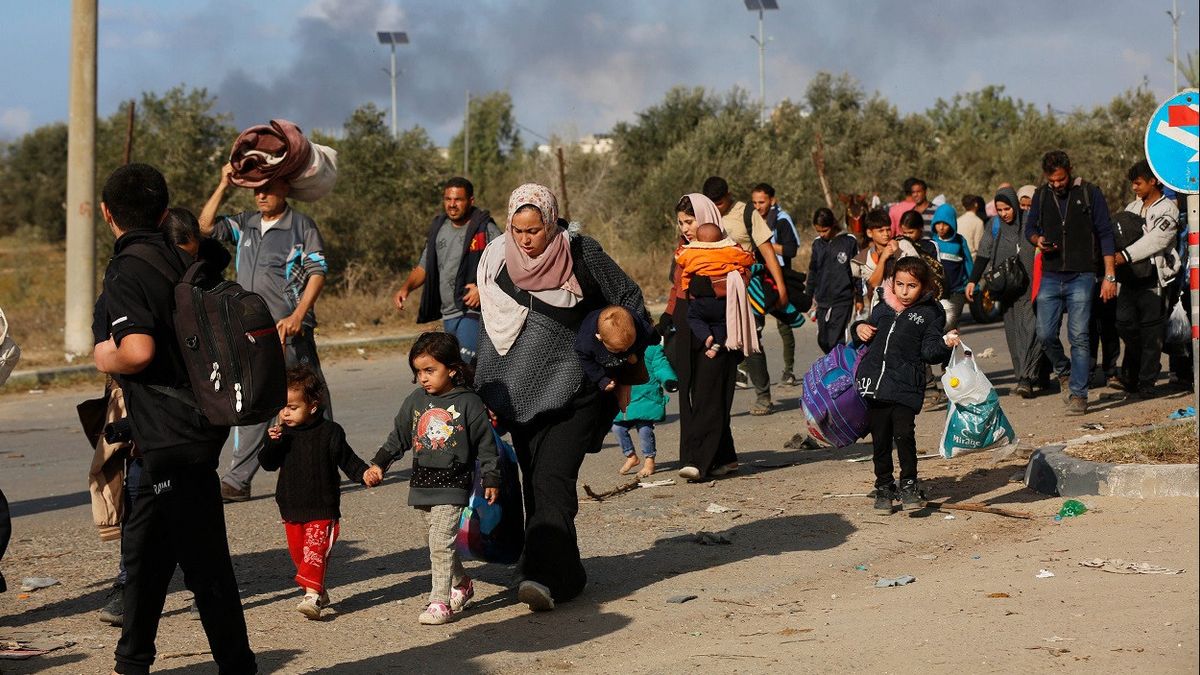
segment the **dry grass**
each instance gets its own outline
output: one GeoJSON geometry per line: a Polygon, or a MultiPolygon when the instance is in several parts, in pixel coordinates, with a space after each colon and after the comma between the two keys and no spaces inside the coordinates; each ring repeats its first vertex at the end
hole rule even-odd
{"type": "Polygon", "coordinates": [[[1091,443],[1067,447],[1066,452],[1072,456],[1092,461],[1111,463],[1170,464],[1196,464],[1200,455],[1194,422],[1185,423],[1091,443]]]}

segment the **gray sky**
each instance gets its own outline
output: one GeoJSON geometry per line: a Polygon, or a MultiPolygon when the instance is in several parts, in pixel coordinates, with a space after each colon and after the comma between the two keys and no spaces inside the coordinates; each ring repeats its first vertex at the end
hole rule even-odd
{"type": "MultiPolygon", "coordinates": [[[[738,0],[462,0],[456,12],[446,0],[191,0],[100,0],[99,114],[110,115],[120,101],[180,84],[209,88],[239,127],[283,116],[306,128],[338,129],[353,109],[370,100],[389,110],[388,51],[374,39],[375,30],[406,30],[412,43],[398,49],[400,126],[423,125],[440,145],[460,128],[465,92],[511,91],[519,123],[541,134],[576,135],[602,131],[657,102],[672,85],[703,86],[722,93],[737,85],[758,97],[756,16],[738,0]]],[[[906,113],[926,109],[937,99],[999,83],[1013,95],[1060,111],[1100,104],[1146,80],[1157,97],[1165,99],[1171,88],[1169,0],[909,0],[779,0],[781,10],[767,13],[767,100],[799,99],[813,74],[821,70],[852,74],[868,92],[877,90],[906,113]]],[[[37,125],[66,118],[70,11],[68,1],[6,2],[0,24],[0,138],[13,138],[37,125]]],[[[1197,49],[1197,1],[1181,0],[1180,55],[1197,49]]]]}

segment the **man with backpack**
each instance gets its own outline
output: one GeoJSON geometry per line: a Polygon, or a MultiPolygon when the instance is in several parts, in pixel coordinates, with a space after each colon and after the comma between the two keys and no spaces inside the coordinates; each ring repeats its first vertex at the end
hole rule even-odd
{"type": "Polygon", "coordinates": [[[1135,197],[1116,218],[1118,246],[1115,257],[1120,288],[1116,302],[1116,324],[1124,344],[1124,355],[1120,378],[1122,388],[1139,398],[1152,398],[1154,384],[1160,370],[1160,356],[1165,335],[1165,324],[1170,304],[1166,291],[1179,271],[1180,261],[1175,249],[1179,231],[1177,206],[1165,196],[1147,161],[1143,160],[1133,165],[1127,173],[1135,197]],[[1126,224],[1131,232],[1125,233],[1126,224]]]}
{"type": "Polygon", "coordinates": [[[1102,302],[1112,301],[1117,292],[1114,255],[1115,249],[1109,210],[1103,194],[1097,186],[1072,177],[1070,160],[1065,152],[1057,150],[1044,154],[1042,166],[1046,183],[1036,190],[1026,219],[1025,237],[1042,251],[1042,276],[1037,299],[1038,335],[1059,379],[1067,405],[1067,415],[1086,415],[1090,372],[1089,329],[1097,269],[1104,269],[1099,296],[1102,302]],[[1064,313],[1068,315],[1068,335],[1071,351],[1070,359],[1065,355],[1058,337],[1064,313]]]}
{"type": "Polygon", "coordinates": [[[190,398],[189,376],[174,325],[175,285],[192,262],[188,256],[166,242],[158,228],[170,200],[165,180],[159,171],[145,164],[130,164],[113,171],[102,190],[101,214],[116,238],[113,257],[104,276],[105,316],[111,336],[94,347],[96,368],[117,378],[123,389],[129,416],[132,440],[142,455],[143,471],[121,536],[129,579],[125,586],[122,634],[116,648],[116,673],[147,673],[155,658],[155,638],[168,586],[177,565],[183,568],[185,585],[193,592],[214,659],[223,673],[256,673],[255,656],[249,647],[244,616],[228,548],[217,469],[221,450],[230,427],[214,425],[185,399],[190,398]]]}
{"type": "MultiPolygon", "coordinates": [[[[779,291],[778,308],[785,308],[789,301],[785,281],[772,240],[773,234],[763,217],[754,209],[741,201],[735,201],[731,194],[726,180],[718,176],[710,176],[703,184],[702,193],[713,201],[722,217],[720,225],[731,239],[745,250],[756,254],[758,261],[773,279],[779,291]]],[[[756,392],[756,401],[749,413],[758,416],[769,415],[773,408],[770,387],[770,379],[764,350],[747,357],[742,366],[756,392]]],[[[766,317],[756,317],[759,344],[766,317]]],[[[739,375],[738,384],[740,388],[748,387],[739,375]]]]}
{"type": "MultiPolygon", "coordinates": [[[[314,306],[323,289],[327,267],[320,233],[312,218],[291,208],[287,202],[289,186],[285,181],[272,181],[253,190],[257,209],[230,216],[217,216],[233,171],[232,165],[225,164],[217,187],[199,215],[201,234],[236,246],[236,281],[247,290],[262,295],[277,323],[278,339],[283,343],[287,368],[303,365],[311,367],[324,384],[314,339],[316,323],[314,306]]],[[[234,450],[230,469],[222,478],[222,498],[228,502],[247,501],[251,495],[251,482],[259,468],[258,453],[262,449],[268,423],[236,427],[234,434],[234,450]]],[[[328,390],[322,398],[325,416],[332,417],[332,410],[328,390]]]]}
{"type": "Polygon", "coordinates": [[[393,298],[397,309],[403,310],[409,295],[423,285],[417,323],[425,323],[441,319],[444,331],[456,335],[464,362],[470,363],[475,359],[480,327],[480,305],[476,274],[479,260],[488,243],[500,235],[499,229],[487,210],[474,206],[473,184],[464,177],[453,177],[446,182],[443,191],[443,213],[435,217],[429,228],[425,247],[417,266],[411,271],[393,298]]]}
{"type": "MultiPolygon", "coordinates": [[[[771,244],[776,253],[777,260],[782,270],[790,270],[799,247],[799,235],[790,214],[780,206],[773,187],[766,183],[758,183],[751,190],[751,204],[755,212],[764,219],[772,233],[771,244]]],[[[777,316],[776,322],[783,346],[783,358],[784,368],[779,383],[785,386],[796,386],[798,382],[794,374],[795,340],[791,324],[777,316]]],[[[789,298],[797,302],[799,298],[789,298]]]]}

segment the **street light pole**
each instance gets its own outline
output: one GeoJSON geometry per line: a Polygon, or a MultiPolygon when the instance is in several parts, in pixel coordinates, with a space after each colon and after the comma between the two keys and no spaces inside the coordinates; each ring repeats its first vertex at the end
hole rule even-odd
{"type": "Polygon", "coordinates": [[[65,310],[64,323],[64,348],[68,354],[87,354],[93,347],[91,320],[95,294],[95,226],[94,222],[97,25],[97,0],[73,0],[72,4],[67,181],[65,310]]]}
{"type": "Polygon", "coordinates": [[[758,11],[758,35],[749,36],[758,44],[759,60],[760,110],[760,125],[766,125],[765,75],[765,51],[767,39],[764,34],[764,10],[778,10],[777,0],[744,0],[745,7],[751,11],[758,11]]]}
{"type": "Polygon", "coordinates": [[[1178,58],[1178,43],[1179,21],[1182,16],[1178,9],[1177,0],[1173,0],[1173,6],[1172,10],[1167,12],[1172,21],[1173,27],[1172,53],[1173,75],[1173,89],[1172,93],[1180,92],[1178,80],[1179,75],[1178,58]]]}
{"type": "Polygon", "coordinates": [[[409,40],[406,32],[386,31],[378,31],[377,36],[379,43],[390,45],[391,49],[390,77],[391,85],[391,125],[393,138],[398,137],[397,102],[397,82],[396,44],[408,44],[409,40]]]}

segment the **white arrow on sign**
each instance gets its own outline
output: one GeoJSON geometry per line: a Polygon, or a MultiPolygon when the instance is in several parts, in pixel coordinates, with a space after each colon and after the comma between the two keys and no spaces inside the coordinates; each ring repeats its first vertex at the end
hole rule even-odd
{"type": "MultiPolygon", "coordinates": [[[[1197,148],[1199,139],[1195,134],[1189,133],[1180,127],[1171,127],[1166,120],[1160,120],[1157,125],[1156,132],[1163,136],[1188,148],[1197,148]]],[[[1200,149],[1199,151],[1186,161],[1189,163],[1200,161],[1200,149]]],[[[1194,112],[1200,110],[1200,104],[1192,104],[1186,107],[1190,107],[1194,112]]]]}

